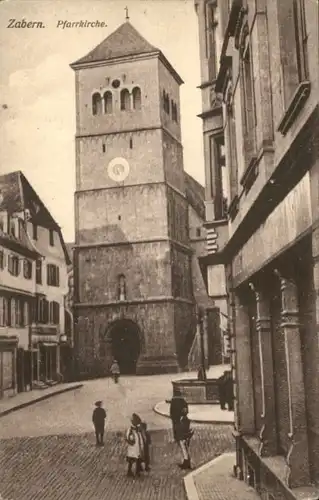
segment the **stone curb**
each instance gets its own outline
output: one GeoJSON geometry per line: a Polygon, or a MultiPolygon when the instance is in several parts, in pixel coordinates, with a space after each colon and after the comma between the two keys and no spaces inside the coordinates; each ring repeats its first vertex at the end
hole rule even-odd
{"type": "MultiPolygon", "coordinates": [[[[196,423],[203,424],[207,424],[228,425],[232,426],[234,425],[234,421],[229,421],[213,419],[207,420],[192,418],[190,418],[190,421],[196,423]]],[[[153,407],[153,411],[157,414],[167,418],[171,418],[170,417],[167,413],[160,411],[157,407],[159,403],[153,407]]]]}
{"type": "Polygon", "coordinates": [[[184,484],[185,489],[188,500],[200,500],[194,480],[194,476],[204,471],[209,468],[215,463],[219,461],[226,456],[236,457],[234,453],[225,453],[208,462],[189,473],[183,478],[184,484]]]}
{"type": "Polygon", "coordinates": [[[58,390],[47,394],[44,394],[38,397],[22,403],[18,404],[17,405],[2,411],[0,411],[0,418],[6,415],[24,408],[32,405],[39,402],[64,393],[68,392],[72,390],[78,389],[83,387],[83,384],[75,384],[75,385],[61,389],[58,390]]]}

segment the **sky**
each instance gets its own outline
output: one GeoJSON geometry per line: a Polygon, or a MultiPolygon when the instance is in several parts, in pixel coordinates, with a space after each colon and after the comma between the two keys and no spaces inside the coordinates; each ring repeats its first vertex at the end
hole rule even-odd
{"type": "Polygon", "coordinates": [[[68,65],[85,55],[124,22],[127,5],[131,24],[150,42],[161,50],[185,82],[181,87],[181,120],[185,170],[195,177],[199,182],[204,183],[204,168],[201,119],[196,116],[201,112],[200,76],[197,16],[194,7],[194,0],[0,0],[0,174],[21,169],[60,226],[66,241],[74,241],[75,136],[75,92],[74,73],[68,65]],[[59,20],[66,21],[105,21],[107,28],[57,28],[59,20]],[[7,28],[10,19],[42,22],[46,28],[7,28]]]}

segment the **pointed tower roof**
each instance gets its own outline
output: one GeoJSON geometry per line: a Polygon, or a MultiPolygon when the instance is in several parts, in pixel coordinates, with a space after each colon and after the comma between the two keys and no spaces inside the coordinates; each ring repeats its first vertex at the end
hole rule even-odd
{"type": "Polygon", "coordinates": [[[149,53],[160,52],[157,48],[153,46],[132,26],[130,22],[126,22],[119,26],[116,30],[85,56],[81,58],[71,65],[71,66],[83,63],[105,61],[122,57],[149,53]]]}
{"type": "Polygon", "coordinates": [[[74,62],[70,65],[72,69],[76,69],[82,66],[91,66],[95,63],[112,61],[117,59],[137,56],[145,54],[153,54],[158,56],[163,63],[171,72],[180,85],[184,82],[159,49],[152,45],[134,28],[130,22],[126,21],[98,45],[86,55],[74,62]]]}

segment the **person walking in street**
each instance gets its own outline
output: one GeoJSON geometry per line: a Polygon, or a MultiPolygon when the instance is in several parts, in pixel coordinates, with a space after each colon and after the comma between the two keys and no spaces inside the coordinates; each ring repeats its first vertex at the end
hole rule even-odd
{"type": "Polygon", "coordinates": [[[137,414],[133,413],[131,419],[131,425],[126,433],[127,451],[126,457],[128,464],[127,476],[133,477],[133,466],[135,463],[135,476],[139,476],[141,471],[141,464],[144,457],[144,444],[142,435],[140,427],[141,423],[141,419],[137,414]]]}
{"type": "Polygon", "coordinates": [[[96,445],[99,446],[103,446],[104,444],[103,437],[104,439],[105,422],[106,416],[106,412],[102,407],[102,402],[98,400],[95,404],[96,407],[93,412],[92,419],[94,425],[96,438],[96,445]]]}
{"type": "Polygon", "coordinates": [[[187,415],[187,410],[185,407],[182,411],[182,415],[180,420],[176,428],[176,433],[177,441],[180,447],[182,454],[183,462],[178,466],[182,469],[191,469],[191,462],[189,449],[190,447],[190,441],[193,435],[194,431],[190,427],[190,421],[187,415]]]}
{"type": "Polygon", "coordinates": [[[182,397],[180,389],[176,388],[178,389],[175,389],[173,397],[170,404],[170,417],[172,421],[172,424],[174,440],[177,441],[176,436],[176,428],[180,421],[184,409],[186,409],[186,416],[188,413],[188,405],[185,399],[182,397]]]}
{"type": "Polygon", "coordinates": [[[111,367],[111,372],[113,379],[115,383],[118,383],[119,378],[120,374],[120,370],[118,362],[115,360],[114,360],[111,367]]]}
{"type": "Polygon", "coordinates": [[[224,371],[223,375],[219,377],[218,382],[218,387],[219,401],[221,410],[225,410],[226,398],[226,379],[227,371],[224,371]]]}
{"type": "Polygon", "coordinates": [[[150,451],[151,439],[149,431],[148,431],[146,422],[141,422],[140,426],[142,438],[143,438],[144,452],[143,456],[144,468],[145,471],[150,471],[150,451]]]}

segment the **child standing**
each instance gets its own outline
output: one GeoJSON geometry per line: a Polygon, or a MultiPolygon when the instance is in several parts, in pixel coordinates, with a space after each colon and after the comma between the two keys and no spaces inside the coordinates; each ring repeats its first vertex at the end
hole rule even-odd
{"type": "Polygon", "coordinates": [[[185,407],[182,411],[182,415],[179,423],[177,426],[177,441],[181,449],[183,460],[182,464],[179,465],[181,469],[191,469],[191,465],[189,449],[191,437],[193,436],[194,431],[190,429],[190,421],[187,415],[188,411],[185,407]]]}
{"type": "Polygon", "coordinates": [[[149,431],[147,429],[147,424],[143,421],[140,425],[141,432],[143,440],[144,448],[144,454],[143,458],[145,469],[145,471],[150,471],[150,451],[151,439],[149,431]]]}
{"type": "Polygon", "coordinates": [[[111,372],[113,379],[115,383],[118,383],[119,378],[120,374],[120,370],[118,362],[115,360],[114,360],[111,367],[111,372]]]}
{"type": "Polygon", "coordinates": [[[141,420],[137,414],[133,413],[131,420],[131,425],[126,433],[127,451],[127,459],[128,465],[127,476],[133,476],[132,468],[135,463],[135,476],[139,476],[141,471],[141,464],[144,453],[144,444],[143,439],[140,428],[141,420]]]}
{"type": "Polygon", "coordinates": [[[105,425],[106,413],[104,409],[102,407],[102,401],[97,401],[95,404],[96,407],[93,412],[92,419],[94,425],[96,438],[96,445],[99,446],[103,446],[104,444],[103,440],[104,434],[105,425]]]}

